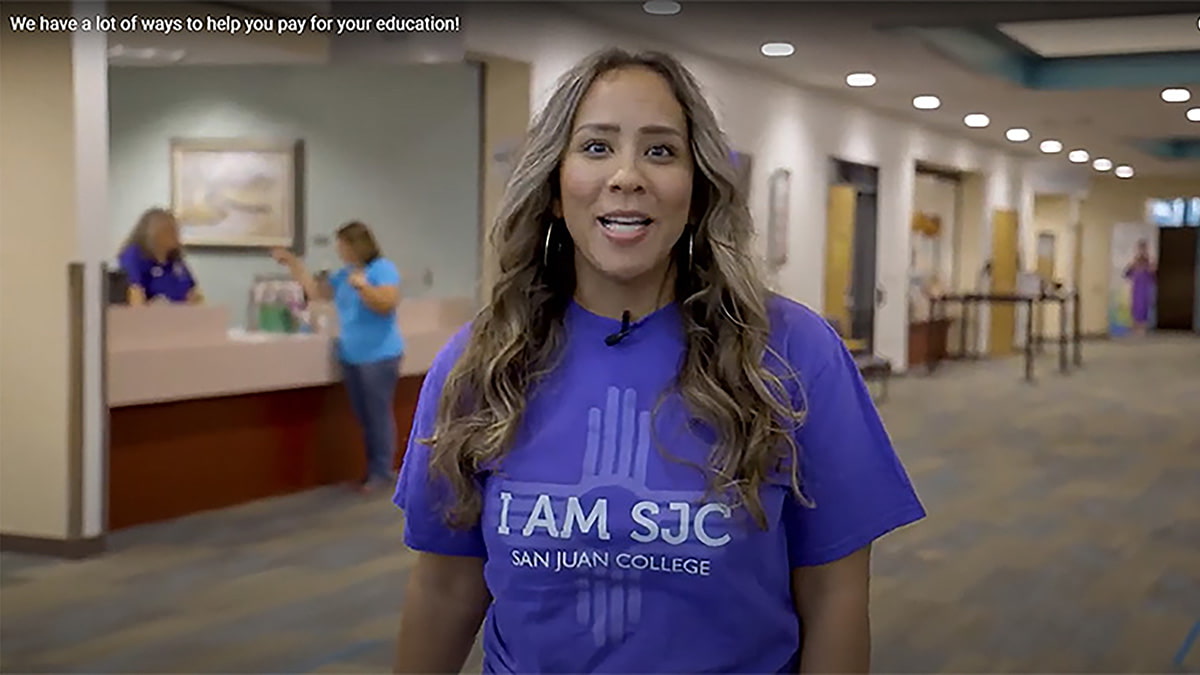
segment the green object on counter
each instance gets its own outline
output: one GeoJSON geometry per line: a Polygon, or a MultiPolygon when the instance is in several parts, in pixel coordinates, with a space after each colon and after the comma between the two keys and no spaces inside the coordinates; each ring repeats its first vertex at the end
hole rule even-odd
{"type": "Polygon", "coordinates": [[[292,314],[289,308],[284,305],[263,305],[259,311],[259,330],[266,332],[279,333],[291,333],[294,329],[294,324],[292,314]]]}

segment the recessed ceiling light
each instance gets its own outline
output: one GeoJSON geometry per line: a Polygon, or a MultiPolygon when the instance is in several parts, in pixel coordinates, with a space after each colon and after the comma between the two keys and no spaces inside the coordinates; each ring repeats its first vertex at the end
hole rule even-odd
{"type": "Polygon", "coordinates": [[[792,44],[784,42],[769,42],[763,44],[760,50],[763,55],[769,57],[786,57],[794,54],[795,49],[792,44]]]}
{"type": "Polygon", "coordinates": [[[1006,131],[1006,138],[1012,142],[1023,142],[1028,141],[1031,137],[1029,130],[1022,128],[1011,128],[1006,131]]]}
{"type": "Polygon", "coordinates": [[[846,76],[846,84],[851,87],[870,87],[876,85],[877,79],[874,74],[867,72],[860,72],[856,73],[852,73],[846,76]]]}
{"type": "Polygon", "coordinates": [[[1191,97],[1190,90],[1183,88],[1168,88],[1161,91],[1161,97],[1164,102],[1173,103],[1181,103],[1189,101],[1191,97]]]}
{"type": "Polygon", "coordinates": [[[1113,162],[1106,158],[1096,158],[1093,163],[1093,168],[1098,171],[1105,172],[1111,170],[1113,167],[1113,162]]]}
{"type": "Polygon", "coordinates": [[[933,110],[939,108],[941,104],[940,100],[938,97],[931,95],[921,95],[915,97],[912,102],[914,107],[921,110],[933,110]]]}
{"type": "Polygon", "coordinates": [[[1196,107],[1188,110],[1186,116],[1189,121],[1196,122],[1200,122],[1200,107],[1196,107]]]}
{"type": "Polygon", "coordinates": [[[1069,161],[1073,163],[1084,163],[1088,161],[1089,155],[1087,151],[1082,149],[1071,150],[1068,156],[1069,161]]]}
{"type": "Polygon", "coordinates": [[[1119,178],[1126,179],[1133,177],[1134,171],[1132,167],[1127,165],[1120,165],[1114,170],[1114,174],[1119,178]]]}
{"type": "Polygon", "coordinates": [[[648,0],[643,5],[643,9],[647,14],[664,16],[678,14],[681,9],[680,4],[672,0],[648,0]]]}
{"type": "Polygon", "coordinates": [[[1062,151],[1063,147],[1062,143],[1060,141],[1052,139],[1048,139],[1041,142],[1040,149],[1043,153],[1050,154],[1054,154],[1062,151]]]}
{"type": "Polygon", "coordinates": [[[987,115],[980,113],[972,113],[965,116],[963,120],[965,125],[972,128],[985,128],[990,124],[990,120],[987,115]]]}

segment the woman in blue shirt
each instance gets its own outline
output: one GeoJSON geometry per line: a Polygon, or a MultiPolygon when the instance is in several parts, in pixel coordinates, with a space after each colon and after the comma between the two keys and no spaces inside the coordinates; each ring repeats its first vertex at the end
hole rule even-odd
{"type": "Polygon", "coordinates": [[[418,553],[405,595],[395,673],[458,672],[482,624],[485,673],[727,673],[868,672],[870,650],[868,597],[872,541],[925,515],[850,353],[833,329],[815,311],[767,291],[753,247],[754,225],[725,139],[693,76],[671,56],[607,50],[588,58],[565,74],[531,127],[500,206],[493,233],[500,270],[487,306],[441,350],[424,381],[394,500],[404,511],[404,541],[418,553]]]}
{"type": "Polygon", "coordinates": [[[170,211],[160,208],[152,208],[143,213],[130,233],[119,254],[119,264],[128,281],[127,304],[138,306],[153,302],[186,303],[200,303],[204,299],[184,258],[176,219],[170,211]]]}
{"type": "MultiPolygon", "coordinates": [[[[353,409],[362,429],[367,458],[367,474],[358,486],[365,493],[393,482],[393,464],[396,452],[396,429],[393,404],[404,346],[397,322],[396,309],[400,300],[401,277],[394,263],[382,256],[372,231],[362,222],[350,222],[336,232],[337,252],[344,266],[331,275],[328,282],[337,312],[339,325],[338,350],[345,383],[353,409]]],[[[301,260],[285,249],[275,249],[273,255],[303,287],[309,299],[326,296],[301,260]]]]}

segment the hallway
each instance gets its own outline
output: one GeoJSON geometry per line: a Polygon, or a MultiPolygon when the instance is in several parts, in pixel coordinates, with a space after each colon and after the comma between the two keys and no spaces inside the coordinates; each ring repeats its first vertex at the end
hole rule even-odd
{"type": "MultiPolygon", "coordinates": [[[[948,365],[930,379],[920,373],[894,381],[883,415],[930,515],[927,520],[885,538],[876,546],[873,581],[875,672],[1164,672],[1200,612],[1200,340],[1183,336],[1084,344],[1084,369],[1063,377],[1050,350],[1038,363],[1039,382],[1026,385],[1019,360],[948,365]]],[[[109,556],[82,562],[47,561],[6,554],[1,559],[0,668],[7,672],[388,672],[406,572],[412,561],[401,542],[402,520],[385,495],[366,501],[342,489],[327,489],[112,535],[109,556]]],[[[1200,644],[1184,665],[1200,672],[1200,644]]]]}

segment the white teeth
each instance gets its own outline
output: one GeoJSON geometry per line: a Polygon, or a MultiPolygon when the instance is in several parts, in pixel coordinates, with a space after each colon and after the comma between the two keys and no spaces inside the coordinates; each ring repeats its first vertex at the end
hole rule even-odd
{"type": "Polygon", "coordinates": [[[621,223],[607,222],[603,224],[603,228],[616,232],[634,232],[647,227],[643,224],[627,224],[621,223]]]}
{"type": "Polygon", "coordinates": [[[637,231],[648,226],[651,222],[649,218],[627,217],[602,217],[598,219],[604,228],[614,232],[629,233],[637,231]]]}

